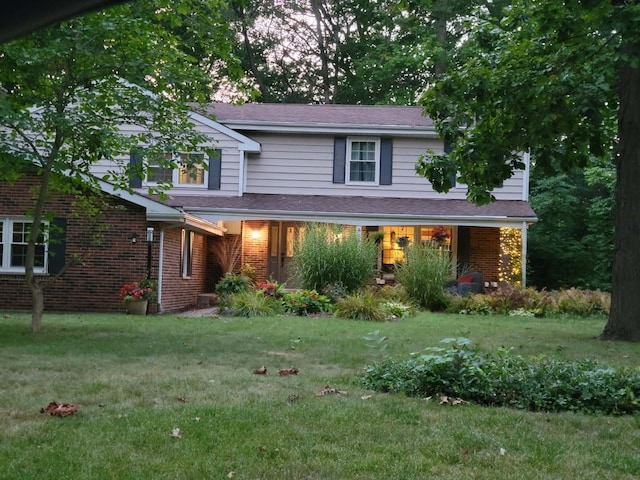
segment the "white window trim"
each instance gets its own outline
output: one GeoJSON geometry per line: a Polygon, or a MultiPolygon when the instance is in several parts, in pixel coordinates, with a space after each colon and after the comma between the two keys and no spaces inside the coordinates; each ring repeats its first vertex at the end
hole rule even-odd
{"type": "Polygon", "coordinates": [[[380,178],[380,165],[381,143],[380,138],[366,137],[348,137],[347,140],[345,164],[345,184],[352,185],[361,185],[378,186],[380,178]],[[351,180],[350,175],[351,155],[353,142],[371,142],[375,144],[375,178],[373,182],[351,180]]]}
{"type": "MultiPolygon", "coordinates": [[[[173,188],[185,188],[208,189],[209,176],[209,172],[208,168],[205,168],[205,164],[208,160],[207,152],[200,151],[195,152],[181,152],[181,154],[188,155],[202,155],[203,167],[203,183],[180,183],[179,180],[180,167],[172,169],[172,177],[171,182],[173,188]]],[[[146,185],[153,186],[157,186],[158,182],[149,180],[148,173],[145,180],[146,185]]],[[[159,166],[158,165],[150,162],[148,166],[149,170],[154,168],[159,166]]],[[[180,164],[180,156],[173,159],[178,164],[180,164]]]]}
{"type": "MultiPolygon", "coordinates": [[[[13,227],[14,223],[33,223],[33,219],[26,217],[1,217],[0,222],[3,226],[2,231],[2,237],[0,241],[4,247],[2,255],[0,259],[0,272],[5,273],[14,273],[25,274],[25,267],[11,267],[11,250],[13,227]]],[[[45,231],[44,236],[44,265],[41,267],[34,266],[34,273],[47,273],[48,269],[48,256],[49,248],[48,235],[45,231]]],[[[45,221],[43,223],[47,228],[50,223],[45,221]]]]}

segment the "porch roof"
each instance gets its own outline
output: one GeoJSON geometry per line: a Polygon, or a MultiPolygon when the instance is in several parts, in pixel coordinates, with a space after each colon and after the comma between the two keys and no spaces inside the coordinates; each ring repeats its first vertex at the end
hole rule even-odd
{"type": "Polygon", "coordinates": [[[191,214],[213,222],[221,220],[269,220],[314,221],[359,225],[397,224],[414,225],[444,224],[466,226],[522,227],[524,223],[531,223],[537,221],[537,217],[527,201],[496,201],[490,204],[479,206],[465,200],[413,198],[375,198],[359,196],[281,195],[267,194],[245,194],[241,197],[203,196],[186,196],[172,195],[165,202],[168,206],[179,207],[191,214]]]}

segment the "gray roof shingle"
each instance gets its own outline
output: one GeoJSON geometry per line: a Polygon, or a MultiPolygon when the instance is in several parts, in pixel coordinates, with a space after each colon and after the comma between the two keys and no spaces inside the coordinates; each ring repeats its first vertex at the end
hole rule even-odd
{"type": "Polygon", "coordinates": [[[223,214],[227,212],[254,214],[258,212],[268,212],[274,214],[306,214],[334,216],[377,216],[396,217],[399,221],[404,217],[440,217],[465,219],[484,218],[507,219],[518,219],[524,221],[536,221],[536,215],[528,203],[523,201],[496,201],[490,204],[479,206],[465,200],[405,198],[377,198],[354,196],[283,195],[268,194],[245,194],[241,197],[171,195],[165,202],[169,205],[182,208],[186,211],[193,211],[223,214]]]}
{"type": "Polygon", "coordinates": [[[423,115],[421,107],[405,106],[349,105],[323,104],[273,104],[247,103],[240,105],[236,105],[221,103],[212,103],[207,106],[204,114],[214,119],[220,123],[231,125],[240,123],[265,124],[319,125],[384,126],[405,127],[411,129],[432,129],[434,124],[431,119],[423,115]]]}

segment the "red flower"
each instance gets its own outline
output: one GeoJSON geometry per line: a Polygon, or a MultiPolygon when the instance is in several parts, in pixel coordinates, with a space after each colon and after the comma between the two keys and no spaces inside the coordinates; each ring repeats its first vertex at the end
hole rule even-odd
{"type": "Polygon", "coordinates": [[[147,286],[141,286],[138,282],[134,282],[129,284],[125,284],[120,291],[120,298],[123,302],[129,300],[142,300],[150,298],[153,291],[151,287],[147,286]]]}

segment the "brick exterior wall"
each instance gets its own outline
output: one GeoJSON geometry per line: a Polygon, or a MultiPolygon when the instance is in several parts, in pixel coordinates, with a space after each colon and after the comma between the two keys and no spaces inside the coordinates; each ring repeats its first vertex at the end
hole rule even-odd
{"type": "MultiPolygon", "coordinates": [[[[119,292],[123,284],[143,279],[147,269],[146,227],[151,226],[155,228],[152,250],[151,277],[156,280],[158,274],[160,245],[159,236],[163,225],[147,222],[144,208],[111,196],[101,197],[99,213],[94,221],[73,204],[73,198],[67,195],[52,195],[46,206],[47,211],[67,220],[65,257],[78,256],[82,261],[71,267],[45,290],[45,311],[124,312],[124,307],[119,298],[119,292]],[[137,241],[132,243],[130,236],[137,233],[137,241]]],[[[207,267],[205,237],[196,233],[194,244],[194,273],[191,279],[182,279],[179,274],[180,244],[180,228],[165,229],[165,251],[163,285],[163,311],[179,310],[196,304],[196,294],[203,292],[205,273],[207,267]]],[[[37,186],[37,179],[28,176],[12,184],[0,183],[0,216],[26,216],[25,212],[34,205],[30,189],[37,186]]],[[[26,284],[24,274],[0,273],[0,310],[31,310],[31,295],[26,284]]],[[[155,312],[156,306],[151,304],[150,311],[155,312]]]]}
{"type": "Polygon", "coordinates": [[[195,232],[193,236],[192,261],[192,267],[191,276],[187,278],[183,277],[181,269],[182,247],[182,228],[171,228],[164,231],[163,244],[164,256],[163,260],[162,293],[162,312],[182,310],[186,308],[195,306],[198,294],[212,291],[211,286],[207,285],[208,273],[211,269],[208,252],[207,237],[195,232]]]}
{"type": "Polygon", "coordinates": [[[500,257],[500,228],[478,227],[471,228],[470,242],[469,265],[470,270],[482,272],[484,281],[490,281],[499,279],[500,257]]]}
{"type": "Polygon", "coordinates": [[[242,264],[251,264],[256,270],[256,281],[266,281],[268,276],[268,247],[269,221],[244,221],[242,232],[243,243],[242,256],[242,264]],[[253,238],[255,231],[258,238],[253,238]]]}

